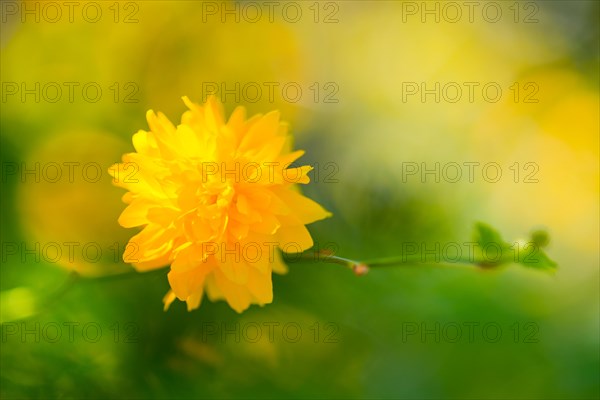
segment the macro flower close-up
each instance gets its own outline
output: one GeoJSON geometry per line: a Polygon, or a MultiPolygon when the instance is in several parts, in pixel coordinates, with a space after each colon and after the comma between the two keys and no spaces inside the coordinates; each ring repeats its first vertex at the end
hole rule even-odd
{"type": "Polygon", "coordinates": [[[383,399],[580,400],[600,397],[600,1],[574,0],[452,1],[369,0],[240,0],[100,1],[0,0],[0,399],[383,399]]]}
{"type": "Polygon", "coordinates": [[[244,107],[237,107],[227,120],[222,106],[213,95],[203,106],[193,103],[186,97],[182,98],[189,109],[183,114],[180,125],[175,126],[161,113],[156,114],[151,110],[146,113],[150,131],[139,131],[132,137],[136,152],[123,155],[123,162],[110,168],[114,182],[128,190],[122,199],[129,204],[119,218],[119,223],[126,228],[142,226],[142,230],[131,239],[124,252],[124,261],[133,264],[138,271],[146,271],[171,265],[168,277],[171,289],[164,298],[165,310],[177,298],[187,303],[188,310],[198,309],[205,291],[210,300],[225,299],[233,309],[241,313],[252,304],[264,305],[272,301],[272,272],[283,273],[287,270],[279,251],[299,253],[313,246],[313,241],[305,225],[330,215],[321,206],[299,192],[298,184],[308,184],[310,166],[290,167],[304,154],[302,150],[292,151],[288,125],[281,121],[277,111],[247,118],[244,107]]]}

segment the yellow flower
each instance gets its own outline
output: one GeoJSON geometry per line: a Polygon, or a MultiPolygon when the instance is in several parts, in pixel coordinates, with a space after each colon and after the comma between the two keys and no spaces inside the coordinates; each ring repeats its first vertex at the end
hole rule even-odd
{"type": "Polygon", "coordinates": [[[308,184],[310,165],[290,168],[290,164],[303,155],[304,151],[291,151],[291,138],[277,111],[246,119],[244,107],[237,107],[226,122],[221,103],[212,97],[202,106],[193,103],[186,97],[182,97],[189,110],[183,114],[180,125],[175,126],[162,114],[149,110],[146,117],[151,131],[138,131],[133,137],[134,153],[124,154],[123,162],[110,167],[114,183],[128,190],[123,199],[128,205],[119,218],[119,223],[125,228],[143,226],[142,230],[129,241],[123,256],[125,262],[132,263],[139,272],[171,265],[168,277],[171,289],[164,299],[165,311],[175,299],[186,301],[188,310],[198,308],[205,290],[211,300],[224,299],[239,313],[255,303],[263,305],[272,301],[272,272],[286,273],[279,251],[300,252],[312,247],[313,241],[304,225],[330,216],[321,206],[299,193],[297,183],[308,184]]]}

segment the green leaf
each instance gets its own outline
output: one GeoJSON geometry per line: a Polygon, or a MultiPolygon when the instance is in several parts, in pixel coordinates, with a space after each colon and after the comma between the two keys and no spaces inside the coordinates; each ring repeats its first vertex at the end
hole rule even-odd
{"type": "Polygon", "coordinates": [[[510,244],[503,240],[499,232],[490,226],[483,223],[479,222],[475,224],[474,240],[477,244],[476,251],[476,259],[480,260],[478,264],[480,267],[487,268],[494,267],[509,263],[512,261],[510,255],[510,244]],[[492,259],[489,255],[489,251],[496,254],[492,259]]]}
{"type": "Polygon", "coordinates": [[[516,242],[512,244],[505,241],[497,230],[490,226],[484,223],[478,222],[475,226],[474,240],[479,245],[479,253],[477,259],[481,261],[477,264],[481,267],[488,268],[512,263],[516,263],[529,268],[544,270],[552,270],[557,268],[557,263],[550,258],[542,248],[548,244],[550,239],[548,233],[542,230],[534,231],[529,242],[522,243],[516,242]],[[493,260],[485,256],[488,248],[493,248],[501,252],[501,256],[493,260]]]}
{"type": "Polygon", "coordinates": [[[523,254],[519,259],[519,264],[520,264],[526,267],[545,270],[557,269],[557,263],[551,259],[548,256],[543,249],[549,242],[549,236],[547,232],[539,230],[540,231],[534,231],[531,235],[531,239],[524,249],[523,254]]]}
{"type": "Polygon", "coordinates": [[[523,259],[518,263],[526,267],[545,270],[552,270],[557,268],[557,263],[549,258],[547,254],[540,248],[536,246],[536,250],[531,254],[523,259]]]}
{"type": "Polygon", "coordinates": [[[550,240],[549,234],[544,230],[537,230],[531,233],[531,241],[536,244],[540,247],[546,247],[548,244],[550,240]]]}
{"type": "Polygon", "coordinates": [[[503,247],[510,247],[510,244],[504,241],[498,231],[486,224],[478,222],[475,227],[474,241],[478,243],[480,247],[484,248],[491,243],[495,243],[503,247]]]}

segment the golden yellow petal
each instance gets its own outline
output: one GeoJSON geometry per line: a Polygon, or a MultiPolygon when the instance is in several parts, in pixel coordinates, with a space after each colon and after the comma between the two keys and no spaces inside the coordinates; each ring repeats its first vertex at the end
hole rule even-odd
{"type": "Polygon", "coordinates": [[[271,235],[275,234],[282,224],[281,223],[276,216],[269,212],[261,213],[261,221],[251,224],[250,228],[253,232],[271,235]]]}
{"type": "Polygon", "coordinates": [[[200,306],[204,291],[202,285],[198,290],[193,293],[186,299],[187,307],[187,311],[191,311],[198,308],[200,306]]]}
{"type": "Polygon", "coordinates": [[[280,275],[287,274],[289,270],[286,264],[284,263],[282,258],[278,251],[276,254],[273,262],[271,265],[272,271],[280,275]]]}
{"type": "Polygon", "coordinates": [[[166,311],[168,310],[170,306],[176,298],[176,297],[173,291],[171,290],[169,290],[165,296],[163,298],[164,307],[164,311],[166,311]]]}
{"type": "Polygon", "coordinates": [[[224,116],[223,107],[221,103],[217,100],[216,96],[212,95],[207,98],[204,108],[205,116],[205,120],[208,128],[215,133],[219,131],[224,124],[224,116]]]}
{"type": "Polygon", "coordinates": [[[297,192],[288,188],[272,188],[273,193],[280,199],[287,204],[290,209],[292,214],[296,216],[303,224],[307,224],[330,217],[332,214],[324,209],[321,205],[297,192]]]}
{"type": "Polygon", "coordinates": [[[177,298],[183,301],[187,300],[189,297],[203,288],[206,277],[209,271],[200,267],[180,273],[172,270],[167,275],[170,286],[177,298]]]}
{"type": "Polygon", "coordinates": [[[277,233],[279,247],[283,250],[289,252],[303,251],[313,247],[313,242],[312,237],[304,225],[297,226],[282,226],[277,233]]]}
{"type": "Polygon", "coordinates": [[[276,160],[280,165],[286,166],[291,164],[305,154],[305,150],[299,150],[283,155],[282,155],[276,160]]]}
{"type": "Polygon", "coordinates": [[[155,140],[152,133],[142,130],[140,130],[132,136],[132,141],[135,149],[138,153],[155,157],[159,156],[158,148],[155,140]]]}
{"type": "Polygon", "coordinates": [[[205,282],[205,287],[206,293],[209,299],[214,302],[225,298],[225,297],[216,282],[215,275],[216,273],[212,272],[207,275],[205,282]]]}
{"type": "MultiPolygon", "coordinates": [[[[202,263],[207,264],[207,261],[203,259],[202,250],[202,246],[199,244],[188,243],[185,247],[181,248],[181,246],[177,252],[171,265],[171,270],[175,273],[183,273],[199,267],[202,263]]],[[[206,267],[208,268],[208,264],[206,267]]]]}
{"type": "MultiPolygon", "coordinates": [[[[149,224],[140,232],[131,238],[129,244],[132,248],[131,254],[124,262],[135,263],[144,262],[159,258],[171,251],[176,233],[175,228],[163,229],[160,225],[149,224]]],[[[126,251],[125,256],[128,255],[126,251]]]]}
{"type": "Polygon", "coordinates": [[[130,228],[143,225],[148,224],[148,219],[147,217],[148,211],[151,207],[155,206],[155,204],[147,200],[140,199],[142,200],[135,200],[126,207],[121,214],[118,219],[118,223],[122,226],[126,228],[130,228]]]}
{"type": "Polygon", "coordinates": [[[247,286],[250,292],[255,299],[258,304],[262,305],[267,304],[272,302],[273,298],[272,279],[270,271],[266,273],[262,273],[256,269],[251,269],[250,276],[248,281],[247,286]]]}
{"type": "Polygon", "coordinates": [[[248,280],[250,267],[248,265],[243,259],[241,252],[241,245],[240,250],[236,251],[236,254],[227,254],[221,253],[218,261],[219,263],[219,268],[228,279],[233,282],[240,285],[245,285],[248,280]]]}
{"type": "Polygon", "coordinates": [[[279,111],[272,111],[267,114],[256,122],[243,137],[239,146],[240,153],[244,153],[250,151],[254,151],[261,148],[264,143],[274,138],[278,131],[279,127],[279,111]]]}
{"type": "MultiPolygon", "coordinates": [[[[135,269],[139,272],[146,272],[157,269],[166,267],[171,263],[170,257],[170,253],[167,253],[162,256],[158,258],[147,261],[142,262],[138,262],[132,261],[131,263],[135,269]]],[[[126,252],[128,251],[126,247],[126,252]]],[[[124,261],[127,262],[129,261],[124,261]]]]}
{"type": "Polygon", "coordinates": [[[249,307],[252,301],[252,297],[246,285],[238,285],[231,281],[218,269],[216,269],[214,274],[215,282],[227,302],[236,312],[241,313],[249,307]]]}
{"type": "Polygon", "coordinates": [[[226,125],[234,132],[238,132],[242,130],[244,126],[245,122],[246,115],[246,111],[244,107],[238,106],[234,110],[229,119],[226,125]]]}
{"type": "Polygon", "coordinates": [[[160,151],[161,156],[170,159],[177,157],[180,148],[182,148],[175,135],[175,128],[165,115],[161,113],[155,114],[153,110],[149,110],[146,115],[148,124],[156,140],[157,145],[160,151]]]}

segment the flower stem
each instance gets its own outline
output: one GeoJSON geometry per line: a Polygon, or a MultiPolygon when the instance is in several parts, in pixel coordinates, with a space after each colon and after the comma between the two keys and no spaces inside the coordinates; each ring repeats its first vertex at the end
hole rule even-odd
{"type": "MultiPolygon", "coordinates": [[[[431,261],[422,260],[424,259],[419,255],[413,256],[404,255],[406,256],[398,256],[382,258],[371,260],[365,261],[363,262],[371,267],[382,266],[389,266],[405,264],[432,264],[431,261]]],[[[438,264],[461,264],[481,266],[481,262],[477,260],[460,257],[459,258],[452,260],[437,261],[432,263],[438,264]]]]}
{"type": "Polygon", "coordinates": [[[412,255],[396,256],[380,258],[363,261],[359,261],[334,255],[326,251],[319,251],[315,252],[308,252],[292,255],[283,255],[287,262],[293,262],[301,260],[310,260],[318,262],[323,262],[339,264],[347,267],[352,270],[358,275],[363,275],[367,273],[370,268],[376,268],[390,266],[408,266],[421,265],[426,266],[453,265],[474,266],[482,268],[487,268],[495,266],[495,264],[490,264],[483,261],[471,258],[460,257],[452,260],[436,261],[435,262],[424,260],[421,255],[412,255]]]}

